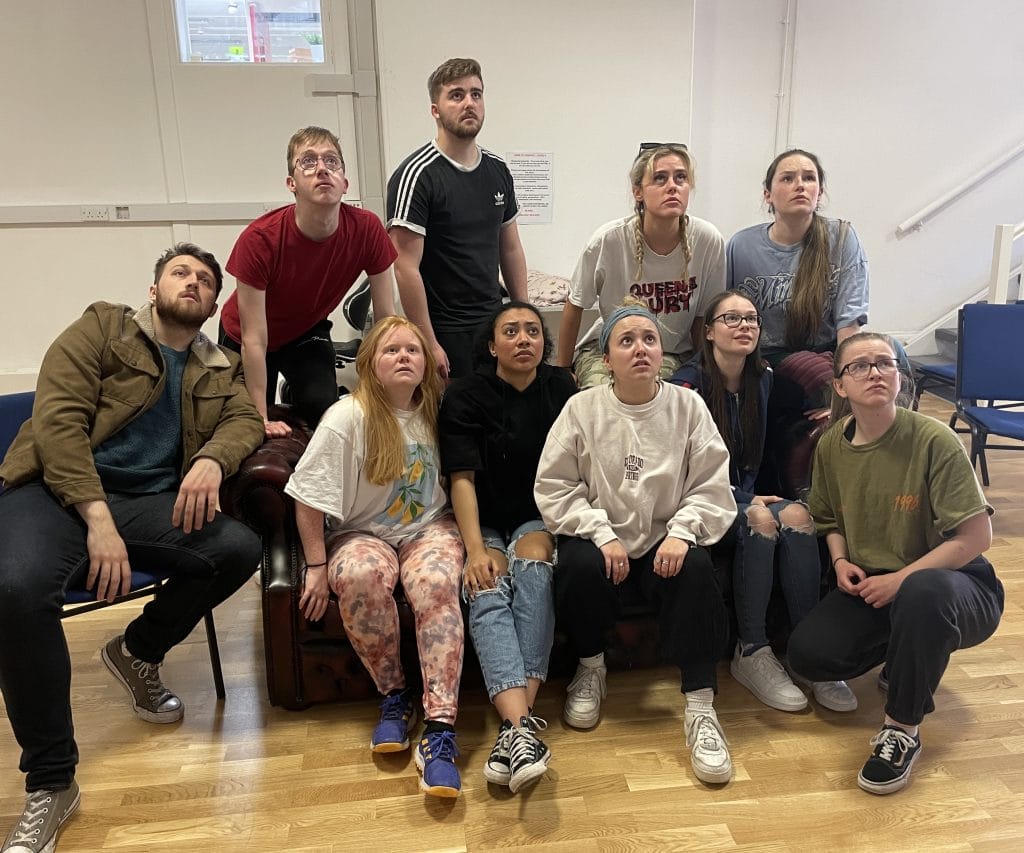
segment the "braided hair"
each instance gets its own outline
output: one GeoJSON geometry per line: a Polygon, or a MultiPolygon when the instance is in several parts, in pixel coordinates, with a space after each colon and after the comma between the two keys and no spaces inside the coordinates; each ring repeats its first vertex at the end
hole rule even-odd
{"type": "MultiPolygon", "coordinates": [[[[662,157],[670,155],[678,156],[685,163],[690,187],[695,188],[695,180],[692,157],[685,146],[671,143],[667,143],[653,148],[641,150],[630,171],[631,186],[636,190],[642,187],[644,179],[652,177],[655,162],[662,157]]],[[[634,205],[635,217],[633,221],[634,255],[637,264],[634,280],[639,282],[642,276],[644,251],[646,245],[643,230],[645,208],[642,200],[636,200],[634,205]]],[[[683,252],[682,281],[688,281],[688,266],[692,259],[692,248],[688,233],[689,215],[685,213],[679,217],[679,237],[683,252]]]]}

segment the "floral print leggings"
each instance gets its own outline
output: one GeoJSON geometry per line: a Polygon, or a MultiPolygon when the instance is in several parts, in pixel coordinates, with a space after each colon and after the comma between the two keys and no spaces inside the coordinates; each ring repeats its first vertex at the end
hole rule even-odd
{"type": "Polygon", "coordinates": [[[465,551],[454,517],[449,514],[427,524],[413,537],[396,548],[369,533],[345,532],[328,537],[329,584],[338,598],[342,620],[350,642],[382,695],[407,685],[400,658],[400,632],[398,610],[392,592],[400,581],[415,618],[417,646],[424,688],[423,699],[424,719],[455,724],[464,650],[464,626],[459,597],[465,551]]]}

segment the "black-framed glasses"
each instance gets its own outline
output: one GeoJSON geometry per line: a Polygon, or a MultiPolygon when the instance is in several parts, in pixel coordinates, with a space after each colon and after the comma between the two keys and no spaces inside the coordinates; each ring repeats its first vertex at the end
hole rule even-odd
{"type": "Polygon", "coordinates": [[[848,364],[841,369],[838,376],[849,375],[852,379],[861,380],[867,378],[872,368],[876,369],[881,376],[891,376],[897,372],[899,365],[898,358],[883,358],[872,361],[855,361],[848,364]]]}
{"type": "Polygon", "coordinates": [[[331,172],[337,172],[344,167],[344,161],[340,156],[333,154],[316,155],[309,152],[296,160],[295,166],[303,171],[304,174],[309,175],[315,174],[317,169],[318,163],[322,162],[325,169],[331,172]]]}
{"type": "Polygon", "coordinates": [[[721,321],[727,328],[737,328],[745,321],[749,326],[757,328],[761,326],[762,320],[761,316],[757,313],[749,314],[741,314],[730,312],[726,312],[711,319],[711,323],[721,321]]]}

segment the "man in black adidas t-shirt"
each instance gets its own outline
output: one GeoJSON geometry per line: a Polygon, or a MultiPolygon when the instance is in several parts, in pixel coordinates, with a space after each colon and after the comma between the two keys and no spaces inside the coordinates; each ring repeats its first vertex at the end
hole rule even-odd
{"type": "Polygon", "coordinates": [[[394,267],[404,313],[423,330],[432,346],[443,376],[454,377],[472,373],[472,341],[476,328],[501,302],[498,268],[511,298],[527,301],[527,274],[525,257],[515,219],[518,209],[511,174],[501,158],[475,144],[485,116],[481,69],[476,60],[455,58],[445,62],[428,78],[431,111],[438,128],[437,138],[413,152],[392,174],[387,189],[387,228],[399,255],[394,267]]]}

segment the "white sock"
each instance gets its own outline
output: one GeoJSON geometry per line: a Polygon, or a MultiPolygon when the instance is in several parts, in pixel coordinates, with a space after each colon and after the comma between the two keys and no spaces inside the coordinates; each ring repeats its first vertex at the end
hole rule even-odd
{"type": "Polygon", "coordinates": [[[912,726],[899,723],[893,720],[887,715],[884,716],[884,725],[899,729],[914,737],[919,737],[919,726],[912,726]]]}
{"type": "Polygon", "coordinates": [[[705,712],[713,710],[714,692],[712,688],[704,688],[694,691],[685,692],[687,710],[696,712],[705,712]]]}
{"type": "Polygon", "coordinates": [[[605,665],[604,658],[604,653],[603,652],[590,657],[580,657],[580,664],[588,668],[594,669],[602,667],[605,665]]]}

